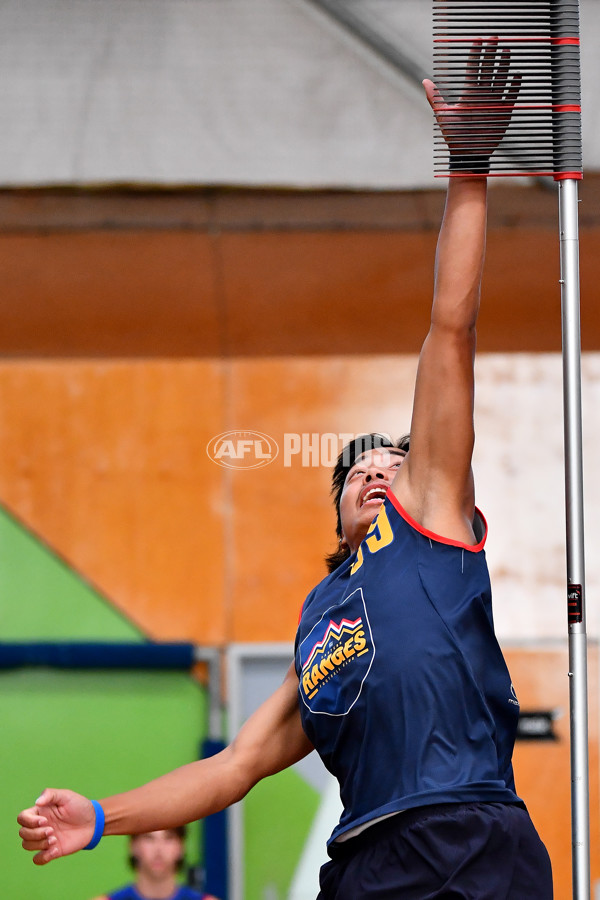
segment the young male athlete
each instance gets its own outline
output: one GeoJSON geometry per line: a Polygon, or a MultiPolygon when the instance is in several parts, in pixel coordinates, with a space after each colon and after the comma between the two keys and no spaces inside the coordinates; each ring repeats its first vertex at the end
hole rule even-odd
{"type": "MultiPolygon", "coordinates": [[[[340,549],[329,576],[308,596],[297,633],[295,659],[281,687],[251,716],[229,748],[209,759],[191,763],[141,787],[96,803],[70,791],[49,789],[19,817],[23,845],[41,865],[95,843],[101,834],[121,834],[168,828],[206,816],[244,797],[257,781],[298,761],[315,748],[339,782],[344,811],[328,845],[331,860],[321,871],[321,900],[424,900],[447,897],[475,900],[548,900],[553,896],[549,858],[514,787],[511,760],[519,704],[493,631],[488,575],[484,554],[485,523],[475,510],[471,460],[473,445],[473,361],[486,228],[486,178],[451,177],[437,251],[435,287],[430,329],[422,348],[417,376],[408,452],[379,446],[382,441],[351,448],[351,458],[342,457],[336,472],[340,549]]],[[[461,101],[453,106],[443,102],[430,81],[423,83],[449,147],[453,166],[468,176],[474,155],[490,157],[507,126],[519,87],[518,76],[509,75],[509,56],[492,40],[474,44],[461,101]],[[451,124],[461,120],[477,131],[472,150],[453,141],[451,124]],[[474,94],[495,112],[492,125],[481,124],[470,102],[474,94]]]]}
{"type": "Polygon", "coordinates": [[[179,883],[178,873],[184,865],[185,839],[185,826],[176,828],[132,835],[129,842],[129,862],[135,873],[135,882],[96,899],[101,900],[164,900],[216,900],[216,898],[179,883]]]}

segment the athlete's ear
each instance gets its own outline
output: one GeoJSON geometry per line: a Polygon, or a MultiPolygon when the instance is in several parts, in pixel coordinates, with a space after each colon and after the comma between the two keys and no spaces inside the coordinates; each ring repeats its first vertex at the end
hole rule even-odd
{"type": "Polygon", "coordinates": [[[349,546],[346,540],[344,535],[342,533],[342,535],[339,539],[339,550],[343,550],[348,549],[349,546]]]}

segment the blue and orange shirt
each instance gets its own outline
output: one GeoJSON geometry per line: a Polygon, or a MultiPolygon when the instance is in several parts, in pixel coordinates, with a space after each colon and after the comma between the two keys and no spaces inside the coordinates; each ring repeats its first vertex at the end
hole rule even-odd
{"type": "Polygon", "coordinates": [[[427,532],[409,517],[390,490],[358,551],[314,589],[304,603],[296,640],[295,664],[299,682],[299,700],[303,728],[329,770],[338,779],[344,810],[330,840],[379,816],[429,804],[478,801],[517,802],[511,759],[520,708],[494,632],[489,577],[485,555],[485,523],[481,517],[483,535],[477,546],[467,546],[427,532]]]}

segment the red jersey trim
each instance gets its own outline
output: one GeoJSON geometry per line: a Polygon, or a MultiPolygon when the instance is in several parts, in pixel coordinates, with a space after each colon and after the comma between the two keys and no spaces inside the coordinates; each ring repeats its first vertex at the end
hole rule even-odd
{"type": "Polygon", "coordinates": [[[484,547],[487,538],[488,528],[485,518],[481,512],[476,508],[476,511],[481,518],[485,531],[484,535],[481,541],[475,545],[471,545],[441,536],[424,528],[411,517],[404,509],[390,488],[389,488],[387,495],[398,513],[410,526],[424,536],[443,544],[459,547],[470,552],[480,552],[484,547]]]}

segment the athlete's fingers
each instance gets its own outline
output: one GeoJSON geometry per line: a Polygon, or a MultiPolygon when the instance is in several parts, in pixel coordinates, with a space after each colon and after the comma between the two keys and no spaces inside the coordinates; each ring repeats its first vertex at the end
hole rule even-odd
{"type": "Polygon", "coordinates": [[[429,79],[424,79],[422,83],[425,90],[426,96],[429,103],[433,108],[434,97],[435,93],[435,86],[433,82],[429,79]]]}
{"type": "Polygon", "coordinates": [[[481,86],[491,90],[497,59],[498,45],[498,36],[492,36],[488,41],[481,58],[480,77],[480,82],[481,86]]]}
{"type": "Polygon", "coordinates": [[[429,79],[424,79],[422,83],[425,90],[427,99],[432,109],[436,109],[445,102],[442,95],[435,84],[429,79]]]}
{"type": "Polygon", "coordinates": [[[465,87],[471,87],[477,84],[483,44],[483,40],[479,39],[474,41],[471,47],[467,63],[466,74],[465,87]]]}
{"type": "Polygon", "coordinates": [[[44,865],[59,857],[59,851],[57,847],[53,847],[53,848],[39,852],[33,857],[33,863],[38,866],[44,865]]]}
{"type": "Polygon", "coordinates": [[[509,75],[510,67],[510,52],[507,47],[501,51],[501,52],[493,83],[493,93],[503,95],[505,90],[509,75]]]}
{"type": "Polygon", "coordinates": [[[52,828],[32,828],[22,827],[19,831],[19,835],[23,841],[41,841],[48,840],[52,842],[56,842],[56,837],[52,828]]]}
{"type": "Polygon", "coordinates": [[[36,805],[41,806],[48,806],[57,803],[57,791],[53,789],[45,789],[40,796],[36,799],[36,805]]]}
{"type": "Polygon", "coordinates": [[[52,836],[51,837],[39,839],[33,839],[29,840],[25,839],[22,842],[22,849],[33,852],[44,851],[52,849],[57,842],[56,837],[52,836]]]}
{"type": "Polygon", "coordinates": [[[17,822],[21,825],[27,827],[38,827],[47,825],[47,817],[40,815],[36,807],[34,807],[22,811],[17,818],[17,822]]]}
{"type": "Polygon", "coordinates": [[[521,72],[516,72],[512,79],[505,98],[505,102],[512,106],[515,104],[519,94],[522,82],[523,76],[521,72]]]}

